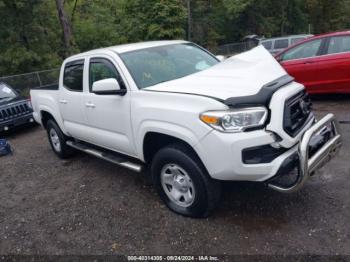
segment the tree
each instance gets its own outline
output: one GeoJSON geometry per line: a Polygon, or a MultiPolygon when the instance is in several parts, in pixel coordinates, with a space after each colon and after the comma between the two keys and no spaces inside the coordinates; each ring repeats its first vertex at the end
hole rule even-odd
{"type": "Polygon", "coordinates": [[[125,0],[121,7],[122,12],[119,21],[119,25],[123,28],[122,31],[126,34],[128,39],[132,41],[159,40],[166,39],[181,39],[185,38],[186,14],[186,10],[181,0],[125,0]]]}
{"type": "Polygon", "coordinates": [[[308,32],[308,24],[312,26],[312,33],[316,34],[331,31],[346,29],[350,28],[350,0],[118,0],[0,0],[0,15],[2,19],[0,26],[0,76],[58,67],[64,58],[73,53],[101,47],[140,41],[170,39],[186,39],[187,21],[187,2],[191,1],[191,9],[192,41],[212,49],[217,45],[241,41],[242,37],[251,34],[263,35],[267,37],[308,32]]]}
{"type": "Polygon", "coordinates": [[[67,9],[73,11],[75,6],[74,19],[72,16],[73,25],[72,23],[73,29],[74,39],[77,47],[80,51],[84,51],[102,47],[115,45],[128,42],[125,30],[120,24],[119,20],[124,21],[124,15],[120,10],[120,2],[112,0],[91,0],[79,1],[76,6],[75,5],[75,1],[67,2],[67,9]]]}
{"type": "Polygon", "coordinates": [[[313,33],[317,34],[331,31],[345,29],[350,26],[349,22],[349,18],[350,0],[307,0],[306,3],[307,7],[307,11],[309,15],[309,21],[313,28],[313,33]]]}
{"type": "Polygon", "coordinates": [[[64,54],[65,56],[69,56],[71,54],[72,50],[73,42],[72,27],[69,19],[67,15],[66,14],[64,7],[65,0],[55,0],[56,2],[56,6],[59,20],[62,28],[64,44],[64,54]]]}
{"type": "Polygon", "coordinates": [[[224,30],[228,30],[225,26],[225,7],[222,0],[198,0],[192,2],[192,6],[191,10],[192,14],[192,40],[200,44],[209,48],[215,48],[220,40],[224,38],[224,30]]]}
{"type": "Polygon", "coordinates": [[[35,0],[0,0],[0,16],[3,18],[0,24],[0,76],[28,72],[38,70],[44,68],[53,68],[58,66],[61,61],[56,52],[59,48],[58,31],[56,28],[56,19],[54,13],[49,10],[55,10],[51,1],[35,0]]]}
{"type": "Polygon", "coordinates": [[[235,1],[224,0],[230,22],[236,28],[234,37],[238,39],[248,34],[254,34],[263,35],[267,37],[291,34],[303,33],[307,31],[307,18],[305,13],[304,0],[278,0],[280,1],[272,0],[251,0],[245,1],[241,0],[235,1]]]}

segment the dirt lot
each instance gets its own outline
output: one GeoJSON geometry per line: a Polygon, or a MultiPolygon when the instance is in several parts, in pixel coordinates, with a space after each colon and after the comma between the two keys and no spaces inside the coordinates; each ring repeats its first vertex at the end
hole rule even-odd
{"type": "Polygon", "coordinates": [[[341,124],[344,135],[344,144],[341,154],[323,169],[318,177],[314,177],[301,192],[289,195],[283,195],[270,190],[259,184],[241,183],[226,184],[221,205],[209,219],[196,219],[184,218],[169,211],[162,203],[151,186],[147,185],[145,177],[87,155],[79,154],[72,159],[65,161],[58,160],[49,146],[44,129],[37,127],[6,135],[15,150],[14,155],[0,158],[0,254],[181,254],[333,254],[350,255],[350,96],[334,96],[315,100],[315,108],[319,116],[330,111],[335,112],[339,120],[349,122],[341,124]]]}

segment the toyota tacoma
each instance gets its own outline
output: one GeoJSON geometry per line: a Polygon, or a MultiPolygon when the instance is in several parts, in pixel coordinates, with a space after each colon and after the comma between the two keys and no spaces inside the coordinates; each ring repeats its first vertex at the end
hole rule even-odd
{"type": "Polygon", "coordinates": [[[147,170],[161,198],[170,209],[185,216],[206,217],[218,205],[222,181],[249,181],[260,182],[272,189],[284,193],[294,192],[301,189],[312,175],[335,155],[341,145],[341,136],[338,124],[333,114],[329,114],[317,121],[312,111],[312,103],[303,85],[294,81],[271,55],[261,46],[223,61],[198,45],[184,41],[157,41],[151,42],[123,45],[90,51],[67,58],[61,68],[58,86],[31,91],[35,120],[46,128],[49,141],[54,152],[61,158],[66,158],[79,150],[138,172],[147,170]]]}

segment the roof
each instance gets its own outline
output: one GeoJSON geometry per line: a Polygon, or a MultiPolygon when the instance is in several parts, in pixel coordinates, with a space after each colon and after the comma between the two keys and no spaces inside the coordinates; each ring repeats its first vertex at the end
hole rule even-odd
{"type": "Polygon", "coordinates": [[[107,48],[115,52],[119,53],[123,53],[137,50],[154,47],[161,46],[176,44],[187,43],[187,41],[179,40],[169,40],[165,41],[153,41],[136,43],[120,45],[107,48]]]}
{"type": "Polygon", "coordinates": [[[181,40],[165,40],[161,41],[152,41],[135,43],[119,45],[104,48],[96,49],[82,53],[77,54],[72,56],[68,58],[68,60],[72,59],[86,55],[91,55],[97,52],[106,50],[107,51],[111,51],[115,52],[119,54],[137,50],[154,47],[161,46],[163,46],[175,44],[188,43],[187,41],[181,40]]]}
{"type": "Polygon", "coordinates": [[[313,39],[317,38],[321,38],[335,36],[350,35],[350,30],[346,31],[340,31],[328,33],[326,33],[314,36],[313,39]]]}
{"type": "Polygon", "coordinates": [[[297,45],[307,42],[317,39],[321,39],[326,37],[341,36],[346,35],[350,35],[350,31],[336,31],[338,32],[327,33],[313,36],[306,39],[302,41],[297,43],[298,44],[293,45],[290,47],[287,48],[289,49],[297,45]]]}
{"type": "Polygon", "coordinates": [[[261,42],[276,40],[290,38],[296,38],[301,37],[299,38],[306,37],[311,37],[314,35],[308,34],[300,34],[298,35],[291,35],[278,37],[268,38],[260,39],[261,42]]]}
{"type": "Polygon", "coordinates": [[[291,49],[295,47],[305,43],[308,42],[315,40],[324,38],[328,37],[339,36],[350,35],[350,30],[348,31],[340,31],[329,33],[322,34],[311,37],[308,38],[295,44],[290,46],[282,51],[276,54],[275,57],[277,57],[291,49]]]}

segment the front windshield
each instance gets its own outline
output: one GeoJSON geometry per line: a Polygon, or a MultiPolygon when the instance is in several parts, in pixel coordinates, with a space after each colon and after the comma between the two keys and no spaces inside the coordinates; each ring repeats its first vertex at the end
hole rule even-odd
{"type": "Polygon", "coordinates": [[[218,63],[218,60],[207,52],[192,44],[176,44],[172,45],[162,46],[128,52],[120,55],[137,85],[141,89],[158,84],[159,83],[176,79],[204,70],[218,63]]]}
{"type": "Polygon", "coordinates": [[[0,99],[11,98],[17,97],[16,96],[16,95],[14,91],[9,87],[5,84],[4,83],[0,83],[0,99]]]}

